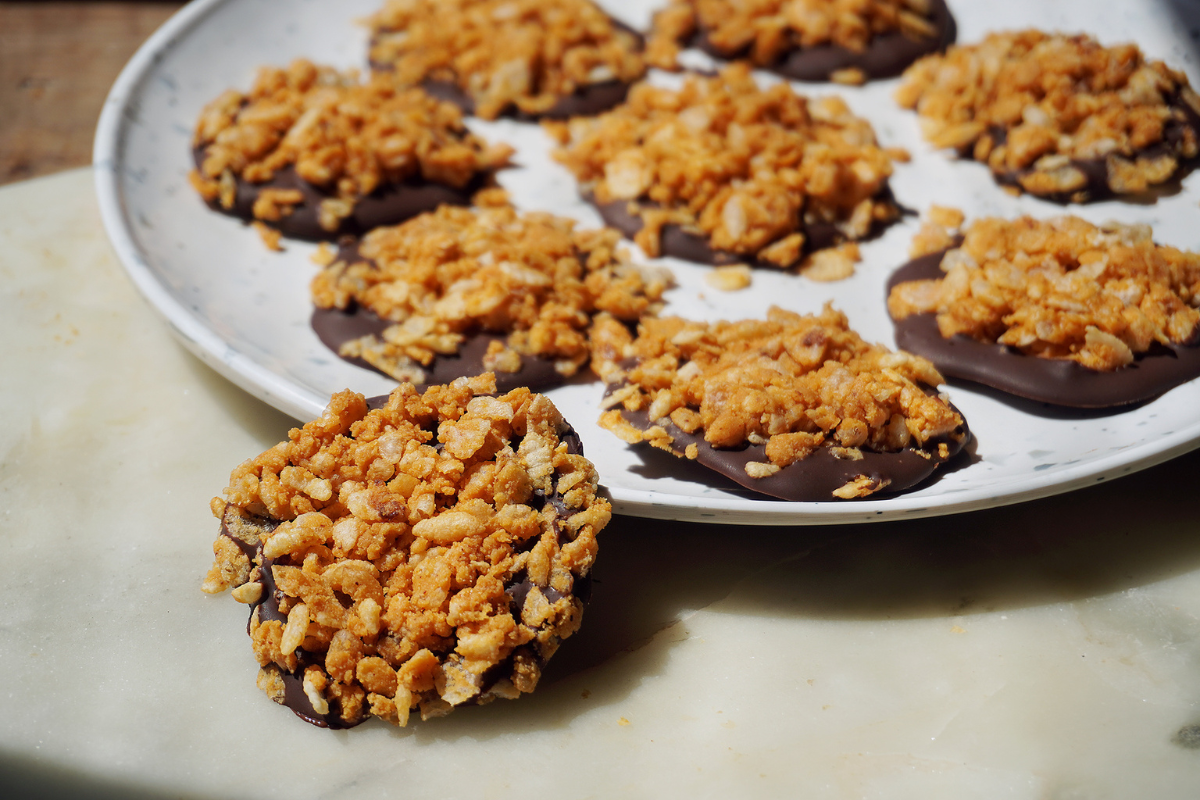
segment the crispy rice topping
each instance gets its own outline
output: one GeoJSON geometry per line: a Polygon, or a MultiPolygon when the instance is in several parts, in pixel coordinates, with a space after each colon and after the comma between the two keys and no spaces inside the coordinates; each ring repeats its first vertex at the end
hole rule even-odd
{"type": "Polygon", "coordinates": [[[627,442],[645,441],[668,450],[673,438],[660,424],[641,432],[623,419],[618,406],[631,411],[646,410],[652,422],[668,419],[687,434],[703,430],[704,440],[717,449],[764,443],[772,470],[763,465],[763,476],[805,458],[820,446],[892,452],[954,430],[963,420],[944,400],[925,391],[942,383],[942,377],[926,359],[865,342],[849,328],[845,316],[827,305],[821,314],[804,316],[772,307],[766,319],[706,324],[675,317],[643,320],[635,341],[619,324],[599,319],[595,336],[599,350],[613,358],[637,358],[636,366],[625,368],[612,359],[603,366],[604,377],[615,389],[607,398],[600,424],[627,442]]]}
{"type": "Polygon", "coordinates": [[[672,0],[672,4],[655,15],[653,35],[647,45],[647,58],[653,65],[666,69],[674,69],[681,42],[685,43],[701,28],[715,48],[732,56],[744,53],[756,66],[770,66],[793,49],[827,45],[834,45],[861,53],[876,35],[899,30],[915,38],[931,38],[938,33],[931,21],[929,0],[734,0],[672,0]]]}
{"type": "Polygon", "coordinates": [[[883,197],[892,168],[890,154],[879,147],[869,122],[853,115],[842,100],[833,96],[811,101],[795,93],[785,82],[760,90],[746,65],[733,65],[714,78],[689,77],[680,91],[643,84],[633,87],[625,104],[602,116],[546,125],[564,146],[554,154],[599,203],[627,200],[645,224],[634,240],[651,256],[659,255],[662,226],[673,223],[706,235],[712,247],[782,267],[796,263],[805,245],[805,224],[834,223],[843,237],[852,241],[867,236],[875,222],[892,220],[899,215],[894,203],[883,197]]]}
{"type": "MultiPolygon", "coordinates": [[[[1155,344],[1186,344],[1196,341],[1200,319],[1200,255],[1154,244],[1149,226],[1108,224],[1098,227],[1074,216],[1042,221],[1026,217],[1017,220],[981,219],[970,225],[960,247],[948,250],[941,263],[944,279],[907,282],[894,287],[888,299],[889,313],[898,320],[916,313],[936,313],[941,336],[948,338],[960,333],[980,341],[1001,343],[1033,356],[1073,360],[1090,369],[1104,371],[1122,367],[1155,344]]],[[[939,236],[927,235],[928,248],[939,249],[939,236]]]]}
{"type": "Polygon", "coordinates": [[[615,25],[603,11],[587,0],[389,0],[370,21],[372,31],[371,62],[392,68],[400,80],[414,85],[429,79],[454,83],[474,100],[477,116],[493,119],[512,105],[529,114],[542,114],[581,88],[614,81],[628,83],[640,78],[645,69],[638,36],[615,25]]]}
{"type": "Polygon", "coordinates": [[[1134,44],[1105,48],[1087,36],[1068,36],[1029,30],[991,34],[979,45],[951,47],[946,54],[927,56],[908,69],[896,96],[901,106],[917,109],[926,138],[937,147],[953,148],[989,165],[996,174],[1028,171],[1017,178],[1022,188],[1033,194],[1060,194],[1078,191],[1087,185],[1086,175],[1071,160],[1104,162],[1110,188],[1117,194],[1140,192],[1175,175],[1180,160],[1200,155],[1200,140],[1177,100],[1200,114],[1200,98],[1189,86],[1186,76],[1158,61],[1148,61],[1134,44]],[[1181,128],[1174,142],[1165,135],[1171,122],[1181,128]]]}
{"type": "Polygon", "coordinates": [[[587,329],[592,315],[601,311],[630,322],[660,309],[662,295],[673,279],[667,270],[633,265],[624,249],[617,250],[620,234],[610,229],[576,231],[571,220],[544,213],[519,214],[508,205],[475,210],[446,206],[398,226],[376,229],[364,238],[358,250],[363,259],[334,260],[313,281],[312,292],[317,307],[345,309],[357,303],[393,324],[380,339],[373,336],[347,343],[341,355],[360,357],[399,380],[424,383],[423,369],[438,354],[453,354],[466,336],[480,330],[509,333],[507,344],[485,358],[485,364],[498,371],[513,372],[520,370],[520,354],[555,359],[556,370],[570,376],[589,360],[587,329]]]}
{"type": "MultiPolygon", "coordinates": [[[[375,76],[363,84],[356,71],[340,72],[299,59],[285,69],[271,67],[261,69],[248,95],[231,89],[204,108],[194,134],[194,147],[204,150],[200,169],[190,174],[193,185],[208,201],[219,201],[224,208],[233,207],[237,178],[256,184],[266,183],[285,167],[293,167],[300,178],[337,195],[322,202],[322,226],[336,231],[338,220],[350,214],[355,201],[382,186],[419,178],[461,188],[479,173],[506,165],[513,149],[506,145],[489,145],[466,130],[456,106],[433,99],[418,89],[398,87],[389,76],[375,76]]],[[[253,209],[260,220],[278,221],[304,199],[297,189],[266,189],[253,209]]]]}
{"type": "Polygon", "coordinates": [[[224,499],[214,498],[211,509],[229,531],[214,543],[216,558],[202,589],[214,593],[234,586],[234,599],[256,605],[249,630],[260,669],[259,686],[278,702],[284,702],[284,678],[295,675],[317,714],[335,713],[346,726],[371,715],[405,726],[412,708],[426,718],[441,715],[463,703],[481,703],[534,690],[546,658],[578,627],[583,605],[574,592],[576,581],[588,574],[597,550],[596,536],[610,519],[610,504],[595,495],[597,475],[585,457],[570,454],[562,436],[569,429],[550,400],[522,388],[493,398],[494,381],[487,375],[417,394],[411,385],[400,385],[382,409],[368,412],[363,396],[347,391],[334,396],[323,417],[289,433],[289,439],[234,469],[224,499]],[[264,570],[270,570],[286,622],[263,616],[264,570]]]}

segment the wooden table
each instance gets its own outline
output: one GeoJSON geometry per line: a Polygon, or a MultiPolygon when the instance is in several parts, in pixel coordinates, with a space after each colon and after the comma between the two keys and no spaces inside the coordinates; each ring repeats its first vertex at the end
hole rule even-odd
{"type": "Polygon", "coordinates": [[[185,3],[174,0],[142,2],[0,2],[0,128],[0,185],[90,163],[95,125],[106,94],[125,63],[152,32],[185,3]]]}

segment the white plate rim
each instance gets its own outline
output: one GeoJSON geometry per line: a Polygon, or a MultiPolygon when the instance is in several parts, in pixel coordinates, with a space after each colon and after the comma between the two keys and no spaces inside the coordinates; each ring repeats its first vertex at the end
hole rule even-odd
{"type": "MultiPolygon", "coordinates": [[[[324,407],[325,399],[269,370],[219,336],[160,284],[132,235],[119,182],[121,145],[128,123],[129,104],[164,52],[218,7],[236,0],[195,0],[176,13],[143,44],[121,72],[106,99],[97,126],[93,152],[94,178],[102,224],[126,273],[189,351],[237,386],[298,420],[311,419],[324,407]]],[[[663,492],[620,487],[607,491],[617,513],[649,518],[723,523],[780,525],[849,524],[969,512],[1051,496],[1148,468],[1200,447],[1200,419],[1158,439],[1057,471],[1052,485],[1041,485],[1031,477],[999,492],[988,491],[986,484],[948,496],[899,496],[873,500],[842,502],[791,502],[718,497],[697,498],[663,492]]]]}

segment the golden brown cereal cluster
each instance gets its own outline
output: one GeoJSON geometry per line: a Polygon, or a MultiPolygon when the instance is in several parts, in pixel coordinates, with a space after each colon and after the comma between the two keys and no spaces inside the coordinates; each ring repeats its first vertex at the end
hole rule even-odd
{"type": "Polygon", "coordinates": [[[1033,356],[1073,360],[1090,369],[1104,371],[1122,367],[1155,344],[1180,344],[1195,341],[1200,323],[1200,255],[1153,244],[1149,227],[1111,224],[1098,227],[1076,217],[1060,217],[1043,222],[1026,217],[1017,220],[981,219],[971,224],[960,247],[948,251],[941,263],[944,279],[903,283],[893,288],[887,303],[895,320],[919,313],[936,313],[939,331],[946,339],[959,333],[984,342],[998,342],[1033,356]]]}
{"type": "Polygon", "coordinates": [[[215,593],[234,586],[234,598],[254,606],[249,629],[260,670],[259,684],[276,702],[285,702],[302,715],[335,727],[353,725],[372,715],[404,726],[414,708],[425,718],[443,715],[459,705],[514,697],[534,689],[546,661],[579,624],[583,607],[577,583],[587,575],[597,552],[597,535],[610,519],[610,504],[596,496],[597,478],[591,462],[569,450],[570,429],[550,400],[521,388],[496,398],[491,374],[430,389],[421,396],[407,383],[394,391],[383,407],[370,412],[362,396],[348,391],[335,395],[324,415],[233,471],[224,499],[213,499],[213,513],[225,523],[214,545],[215,561],[202,589],[215,593]]]}
{"type": "Polygon", "coordinates": [[[794,48],[833,44],[858,53],[864,51],[875,35],[899,30],[915,38],[929,38],[938,34],[930,18],[930,3],[926,0],[754,0],[672,0],[672,4],[655,15],[653,35],[647,46],[647,60],[665,70],[675,67],[680,43],[687,42],[700,29],[704,29],[713,48],[731,55],[744,53],[756,66],[770,66],[794,48]]]}
{"type": "Polygon", "coordinates": [[[944,55],[927,56],[908,69],[896,98],[902,106],[918,110],[926,138],[937,147],[954,148],[988,165],[996,175],[1013,175],[1020,187],[1031,194],[1061,196],[1085,191],[1089,178],[1078,161],[1094,161],[1103,164],[1109,189],[1116,194],[1141,192],[1174,176],[1181,160],[1200,155],[1200,140],[1182,105],[1200,114],[1200,100],[1189,86],[1186,76],[1158,61],[1147,61],[1134,44],[1105,48],[1087,36],[1067,36],[1027,30],[991,34],[979,45],[953,47],[944,55]]]}
{"type": "MultiPolygon", "coordinates": [[[[375,76],[363,84],[354,70],[343,73],[299,59],[286,68],[262,68],[249,94],[228,90],[204,109],[196,128],[193,145],[203,153],[199,169],[191,174],[192,185],[208,200],[228,209],[234,205],[237,178],[253,184],[267,183],[282,169],[292,166],[300,178],[335,195],[323,201],[319,219],[326,230],[336,230],[341,219],[351,214],[355,201],[382,186],[418,178],[462,189],[480,173],[505,165],[513,150],[508,145],[489,145],[465,130],[459,108],[436,100],[417,89],[399,88],[389,76],[375,76]]],[[[298,189],[262,189],[252,212],[257,219],[277,222],[305,199],[298,189]]]]}
{"type": "MultiPolygon", "coordinates": [[[[769,464],[748,465],[750,477],[766,477],[824,447],[863,448],[889,453],[955,430],[964,421],[945,401],[925,391],[943,382],[940,374],[926,359],[868,344],[849,328],[845,316],[827,306],[820,315],[801,316],[772,306],[765,319],[705,324],[675,317],[644,320],[635,341],[620,327],[599,320],[596,340],[611,359],[604,368],[605,380],[618,388],[608,396],[600,424],[628,442],[644,441],[667,450],[673,439],[660,423],[643,432],[626,423],[617,407],[632,411],[647,411],[651,422],[668,420],[689,435],[702,430],[705,442],[718,449],[765,443],[769,464]],[[619,357],[638,359],[634,367],[614,360],[619,357]]],[[[686,455],[694,459],[697,452],[690,447],[686,455]]]]}
{"type": "Polygon", "coordinates": [[[782,83],[761,91],[745,65],[733,65],[714,78],[690,77],[679,91],[643,84],[633,87],[625,104],[597,118],[578,118],[548,127],[565,146],[555,153],[599,204],[627,200],[644,223],[634,240],[651,256],[659,255],[661,229],[670,223],[707,235],[710,247],[785,268],[796,263],[805,247],[807,225],[834,225],[842,238],[854,240],[866,237],[875,223],[895,219],[899,212],[885,191],[892,171],[891,156],[877,145],[869,122],[853,115],[843,101],[833,96],[810,101],[782,83]]]}
{"type": "Polygon", "coordinates": [[[492,120],[512,106],[532,116],[544,113],[578,90],[608,82],[631,83],[645,72],[639,37],[615,25],[605,13],[588,0],[389,0],[372,21],[371,63],[393,69],[400,80],[413,85],[428,80],[454,83],[475,102],[474,114],[492,120]]]}
{"type": "Polygon", "coordinates": [[[671,282],[670,272],[630,264],[625,250],[616,250],[620,234],[610,229],[576,231],[572,220],[541,213],[519,214],[508,205],[474,210],[443,205],[438,211],[417,217],[399,226],[375,229],[362,240],[359,259],[335,259],[313,281],[313,297],[317,307],[345,309],[356,303],[394,324],[380,337],[370,336],[346,344],[341,355],[361,358],[398,379],[424,383],[424,369],[437,354],[454,354],[466,336],[480,330],[509,333],[506,347],[495,343],[484,364],[493,371],[518,372],[522,355],[552,358],[559,373],[573,375],[588,359],[587,329],[592,315],[602,311],[631,322],[660,308],[662,294],[671,282]]]}

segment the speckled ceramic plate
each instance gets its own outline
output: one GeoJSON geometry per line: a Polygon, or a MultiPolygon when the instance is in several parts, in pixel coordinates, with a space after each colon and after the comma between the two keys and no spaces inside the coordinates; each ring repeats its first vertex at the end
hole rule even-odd
{"type": "MultiPolygon", "coordinates": [[[[207,209],[187,183],[191,130],[201,106],[227,87],[248,87],[258,65],[283,63],[300,56],[345,67],[363,65],[365,32],[355,21],[374,10],[378,0],[196,0],[156,33],[130,62],[111,92],[100,121],[95,148],[96,180],[104,221],[115,248],[134,282],[194,353],[247,391],[301,420],[317,416],[332,392],[348,387],[372,395],[390,391],[388,380],[342,362],[323,347],[308,327],[312,246],[290,242],[284,254],[267,252],[252,229],[207,209]]],[[[1108,479],[1169,459],[1200,444],[1200,382],[1194,381],[1136,408],[1109,415],[1056,414],[954,385],[949,392],[977,435],[968,459],[915,492],[892,498],[842,503],[791,503],[757,500],[723,490],[693,466],[647,448],[631,449],[596,426],[601,385],[581,382],[549,393],[578,430],[619,512],[651,517],[763,524],[829,524],[945,514],[1027,500],[1108,479]]],[[[728,295],[705,287],[703,268],[664,258],[679,278],[667,311],[705,320],[759,315],[772,303],[801,312],[815,311],[831,300],[866,338],[892,343],[882,289],[889,270],[905,260],[915,218],[863,247],[863,259],[854,278],[825,285],[792,275],[756,270],[752,288],[728,295]]],[[[1080,0],[1011,0],[1005,3],[951,2],[963,42],[977,41],[987,30],[1027,26],[1073,30],[1082,22],[1104,43],[1135,40],[1149,55],[1192,71],[1197,51],[1182,20],[1187,3],[1084,2],[1080,0]]],[[[903,206],[919,210],[934,202],[963,208],[971,218],[987,214],[1054,216],[1060,207],[1002,193],[979,164],[953,162],[921,143],[915,119],[890,101],[895,80],[855,89],[837,88],[855,110],[873,121],[882,143],[909,148],[914,160],[897,168],[892,187],[903,206]]],[[[535,126],[507,121],[471,124],[478,133],[514,144],[519,165],[501,178],[520,208],[550,210],[596,226],[596,214],[578,199],[572,178],[549,159],[550,140],[535,126]]],[[[1197,214],[1200,177],[1192,176],[1179,194],[1146,205],[1103,203],[1071,210],[1089,219],[1150,222],[1159,241],[1190,249],[1200,248],[1197,214]]],[[[657,4],[629,1],[603,3],[633,26],[644,26],[657,4]]],[[[835,91],[827,85],[802,87],[811,95],[835,91]]]]}

